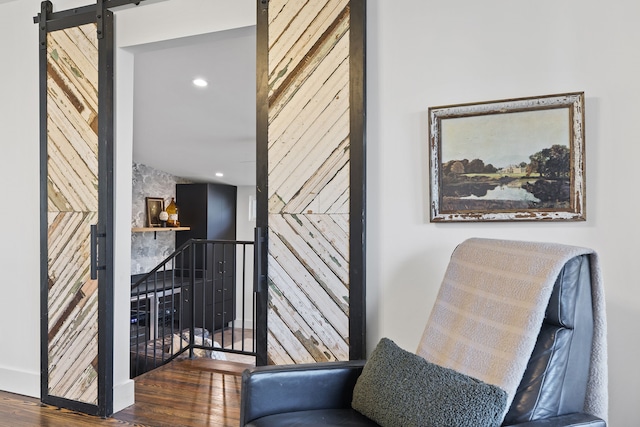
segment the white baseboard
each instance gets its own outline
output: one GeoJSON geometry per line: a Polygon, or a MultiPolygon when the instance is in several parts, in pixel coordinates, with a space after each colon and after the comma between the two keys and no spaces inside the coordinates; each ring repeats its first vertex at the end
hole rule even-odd
{"type": "Polygon", "coordinates": [[[0,390],[6,391],[12,393],[36,398],[40,399],[40,372],[29,372],[13,370],[4,368],[0,368],[0,390]]]}
{"type": "Polygon", "coordinates": [[[132,380],[128,380],[122,384],[114,385],[113,406],[114,413],[118,412],[134,404],[135,400],[135,382],[132,380]]]}
{"type": "MultiPolygon", "coordinates": [[[[40,374],[38,373],[12,370],[4,368],[0,368],[0,390],[16,394],[40,399],[40,374]]],[[[125,383],[114,386],[113,407],[115,413],[133,404],[135,396],[135,384],[133,380],[127,380],[125,383]]]]}

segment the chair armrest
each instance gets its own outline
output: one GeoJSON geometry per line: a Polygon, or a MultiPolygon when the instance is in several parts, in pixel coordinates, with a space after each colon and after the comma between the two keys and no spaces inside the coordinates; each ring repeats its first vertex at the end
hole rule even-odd
{"type": "Polygon", "coordinates": [[[533,421],[509,425],[503,427],[581,427],[606,427],[606,423],[601,419],[589,414],[581,413],[574,413],[565,415],[557,416],[542,420],[533,421]]]}
{"type": "Polygon", "coordinates": [[[267,415],[297,411],[321,409],[334,409],[350,407],[353,389],[366,361],[316,363],[280,366],[267,366],[244,370],[242,377],[240,426],[244,426],[248,422],[267,415]]]}

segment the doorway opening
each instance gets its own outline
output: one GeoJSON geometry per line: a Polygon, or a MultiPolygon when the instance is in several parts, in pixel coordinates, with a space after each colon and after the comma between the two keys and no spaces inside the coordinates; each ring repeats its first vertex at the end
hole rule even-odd
{"type": "MultiPolygon", "coordinates": [[[[130,348],[140,348],[140,331],[149,336],[153,325],[153,339],[162,341],[152,350],[154,357],[170,347],[169,354],[161,354],[160,359],[173,357],[174,349],[182,350],[184,342],[173,338],[189,339],[189,332],[182,323],[177,330],[172,326],[180,316],[174,298],[154,297],[159,292],[164,295],[167,285],[163,279],[153,297],[141,303],[139,288],[147,286],[150,277],[157,279],[158,270],[175,278],[175,264],[162,264],[187,239],[253,241],[255,224],[255,189],[256,181],[255,112],[256,108],[255,77],[255,24],[235,28],[123,47],[116,54],[124,58],[116,73],[116,99],[123,93],[128,103],[124,111],[130,111],[130,122],[126,126],[131,147],[129,190],[132,194],[130,216],[130,275],[131,282],[130,309],[126,316],[130,319],[130,348]],[[198,186],[233,189],[235,202],[222,216],[233,222],[233,233],[219,234],[195,223],[202,202],[180,197],[177,188],[198,186]],[[178,217],[183,231],[148,230],[146,197],[161,198],[166,208],[173,197],[178,205],[178,217]],[[155,320],[140,320],[148,316],[161,320],[168,316],[171,328],[160,328],[155,320]],[[193,84],[196,78],[207,82],[205,87],[193,84]],[[159,331],[169,331],[170,340],[163,333],[156,337],[159,331]]],[[[225,298],[223,327],[217,323],[206,326],[206,320],[191,322],[196,328],[195,339],[206,346],[207,340],[229,352],[207,351],[206,357],[255,364],[255,357],[241,355],[246,351],[255,352],[253,294],[253,249],[237,244],[238,257],[234,257],[234,283],[243,283],[228,290],[226,296],[233,295],[232,310],[225,298]]],[[[134,369],[140,360],[148,361],[149,351],[145,340],[143,357],[136,351],[129,351],[134,369]]],[[[220,214],[211,209],[205,222],[219,222],[220,214]]],[[[118,130],[123,116],[117,103],[118,130]]],[[[213,256],[215,249],[211,246],[204,256],[213,256]]],[[[184,275],[171,284],[186,283],[184,275]]],[[[189,302],[186,297],[176,302],[183,305],[189,302]]],[[[194,297],[198,285],[193,285],[194,297]]],[[[117,138],[118,149],[122,140],[117,138]]]]}

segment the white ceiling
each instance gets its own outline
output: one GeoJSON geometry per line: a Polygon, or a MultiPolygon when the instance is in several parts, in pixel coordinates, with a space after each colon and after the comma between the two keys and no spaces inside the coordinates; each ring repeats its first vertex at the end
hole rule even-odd
{"type": "Polygon", "coordinates": [[[236,185],[255,185],[256,91],[256,37],[255,26],[235,29],[135,47],[133,161],[194,181],[218,182],[236,185]],[[207,88],[196,88],[191,82],[196,76],[208,80],[207,88]],[[221,178],[216,176],[217,171],[225,175],[221,178]]]}

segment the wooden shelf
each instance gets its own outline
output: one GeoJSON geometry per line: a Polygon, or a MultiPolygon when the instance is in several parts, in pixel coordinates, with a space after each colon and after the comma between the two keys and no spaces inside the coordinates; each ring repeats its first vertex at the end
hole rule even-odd
{"type": "Polygon", "coordinates": [[[134,232],[153,232],[174,231],[189,231],[191,227],[141,227],[137,228],[132,228],[131,231],[134,232]]]}
{"type": "Polygon", "coordinates": [[[132,232],[153,232],[154,234],[154,239],[157,239],[157,232],[180,231],[189,231],[191,227],[138,227],[140,228],[133,227],[135,228],[131,228],[132,232]]]}

